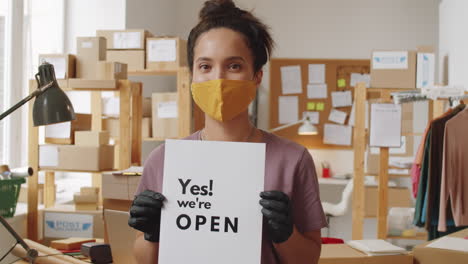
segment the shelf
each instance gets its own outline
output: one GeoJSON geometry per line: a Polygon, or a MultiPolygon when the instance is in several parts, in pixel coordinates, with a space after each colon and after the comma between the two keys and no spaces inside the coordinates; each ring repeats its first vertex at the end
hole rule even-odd
{"type": "Polygon", "coordinates": [[[114,170],[102,171],[84,171],[74,170],[56,169],[43,169],[39,168],[39,171],[48,172],[62,172],[79,173],[100,173],[100,174],[108,172],[112,172],[114,170]]]}
{"type": "Polygon", "coordinates": [[[417,91],[417,89],[401,88],[367,88],[366,91],[369,92],[391,92],[389,93],[398,92],[416,91],[417,91]]]}
{"type": "Polygon", "coordinates": [[[142,70],[138,71],[130,71],[128,72],[128,76],[154,76],[163,75],[161,76],[170,75],[177,75],[178,71],[170,71],[152,70],[142,70]]]}

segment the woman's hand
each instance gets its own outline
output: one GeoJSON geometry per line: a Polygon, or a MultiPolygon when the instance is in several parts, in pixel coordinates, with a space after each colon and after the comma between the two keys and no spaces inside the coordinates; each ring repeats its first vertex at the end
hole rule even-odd
{"type": "Polygon", "coordinates": [[[152,242],[159,242],[160,227],[161,211],[165,197],[161,194],[150,190],[146,190],[135,196],[135,198],[130,209],[130,217],[128,221],[129,226],[133,227],[133,228],[143,232],[145,240],[152,242]]]}
{"type": "Polygon", "coordinates": [[[263,207],[262,212],[263,216],[267,219],[268,231],[270,237],[274,243],[281,243],[287,241],[291,235],[293,231],[293,225],[290,212],[290,201],[288,196],[284,193],[280,191],[267,191],[259,193],[261,198],[260,203],[263,207]]]}

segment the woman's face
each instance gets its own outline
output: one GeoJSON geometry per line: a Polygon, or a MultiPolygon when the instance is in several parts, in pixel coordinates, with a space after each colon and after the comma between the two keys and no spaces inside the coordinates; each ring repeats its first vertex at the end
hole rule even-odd
{"type": "Polygon", "coordinates": [[[261,82],[261,72],[254,74],[253,57],[242,34],[226,28],[216,28],[203,33],[198,39],[194,48],[194,56],[192,81],[196,83],[217,79],[244,80],[256,80],[258,84],[261,82]]]}

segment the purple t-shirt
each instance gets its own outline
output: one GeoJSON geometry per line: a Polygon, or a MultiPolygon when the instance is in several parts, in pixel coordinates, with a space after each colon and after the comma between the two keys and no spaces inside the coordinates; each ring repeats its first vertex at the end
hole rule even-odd
{"type": "MultiPolygon", "coordinates": [[[[319,230],[327,225],[319,196],[318,182],[313,160],[307,149],[300,145],[267,132],[263,131],[263,142],[266,143],[266,163],[264,185],[264,191],[275,190],[281,191],[289,196],[292,204],[293,220],[296,227],[301,233],[319,230]]],[[[152,151],[145,163],[143,173],[137,192],[138,193],[148,189],[153,191],[162,193],[164,158],[165,145],[163,144],[152,151]]],[[[279,263],[272,242],[268,237],[266,228],[264,223],[262,243],[262,264],[275,264],[279,263]]],[[[199,131],[184,139],[189,140],[201,140],[199,131]]]]}

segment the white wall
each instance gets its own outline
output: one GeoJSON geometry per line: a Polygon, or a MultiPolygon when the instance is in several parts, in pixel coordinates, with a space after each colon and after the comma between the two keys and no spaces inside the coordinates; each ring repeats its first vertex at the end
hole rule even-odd
{"type": "Polygon", "coordinates": [[[126,1],[124,0],[67,0],[65,3],[66,14],[65,12],[65,21],[66,25],[65,32],[65,52],[76,54],[76,37],[85,36],[95,36],[97,29],[125,29],[126,1]]]}
{"type": "Polygon", "coordinates": [[[464,0],[443,0],[440,5],[439,30],[440,35],[439,42],[439,48],[440,68],[445,70],[440,71],[440,79],[451,85],[463,85],[467,91],[468,89],[468,78],[466,72],[468,68],[468,36],[466,33],[466,27],[468,24],[468,1],[464,0]],[[443,62],[447,62],[448,59],[448,64],[443,62]]]}

